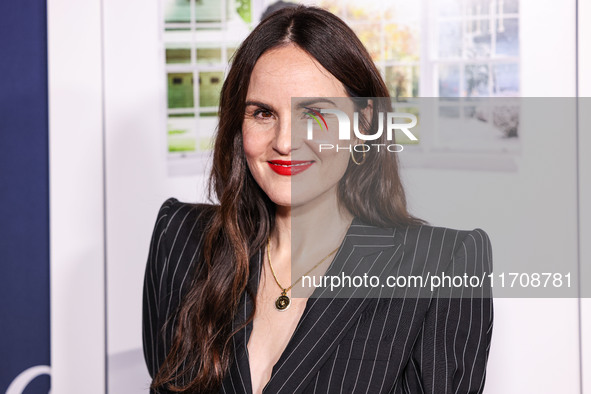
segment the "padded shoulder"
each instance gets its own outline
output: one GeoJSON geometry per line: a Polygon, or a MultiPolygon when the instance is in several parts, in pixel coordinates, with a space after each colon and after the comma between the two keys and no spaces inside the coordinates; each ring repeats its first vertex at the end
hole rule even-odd
{"type": "Polygon", "coordinates": [[[181,299],[190,287],[191,282],[196,272],[200,267],[202,243],[207,225],[215,209],[214,205],[200,204],[192,204],[181,202],[174,198],[169,198],[162,205],[158,213],[150,245],[145,273],[143,295],[143,329],[144,351],[147,366],[151,376],[154,377],[170,348],[172,342],[173,332],[170,324],[165,331],[166,322],[176,311],[181,299]]]}

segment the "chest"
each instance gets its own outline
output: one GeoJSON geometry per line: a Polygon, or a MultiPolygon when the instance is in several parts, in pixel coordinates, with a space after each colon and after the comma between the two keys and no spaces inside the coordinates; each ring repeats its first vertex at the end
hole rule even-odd
{"type": "Polygon", "coordinates": [[[273,282],[263,277],[259,286],[256,301],[256,311],[253,322],[252,330],[248,339],[247,347],[253,393],[261,393],[263,388],[269,380],[274,366],[280,358],[291,338],[301,318],[306,306],[307,299],[292,298],[289,308],[283,312],[275,308],[275,300],[281,293],[279,287],[273,282]]]}
{"type": "MultiPolygon", "coordinates": [[[[289,310],[299,312],[290,318],[286,313],[274,310],[274,299],[279,295],[274,293],[267,303],[259,302],[256,317],[253,321],[251,333],[248,337],[248,355],[243,364],[244,372],[249,368],[252,394],[261,394],[267,385],[266,392],[297,393],[318,392],[363,392],[370,387],[370,392],[384,392],[389,390],[400,377],[413,349],[421,324],[417,317],[423,314],[423,304],[401,300],[372,300],[361,313],[355,313],[356,307],[349,309],[333,320],[314,315],[311,319],[305,318],[300,321],[302,312],[306,307],[305,301],[300,306],[295,298],[289,310]],[[289,358],[288,344],[293,353],[294,347],[292,342],[297,345],[297,356],[289,358]],[[298,335],[293,335],[299,322],[302,326],[297,328],[298,335]],[[274,371],[276,364],[282,367],[274,371]],[[273,375],[272,383],[268,384],[273,375]],[[283,360],[282,365],[277,362],[283,360]]],[[[320,305],[322,310],[331,311],[324,302],[320,305]]],[[[313,307],[306,316],[314,313],[313,307]]]]}

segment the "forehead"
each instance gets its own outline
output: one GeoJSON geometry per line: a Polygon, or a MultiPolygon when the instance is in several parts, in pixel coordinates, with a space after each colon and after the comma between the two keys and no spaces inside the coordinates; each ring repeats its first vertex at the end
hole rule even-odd
{"type": "Polygon", "coordinates": [[[343,84],[329,72],[316,60],[305,51],[293,44],[273,49],[266,52],[260,57],[255,66],[251,75],[247,97],[249,99],[260,99],[290,101],[292,97],[347,97],[343,84]]]}

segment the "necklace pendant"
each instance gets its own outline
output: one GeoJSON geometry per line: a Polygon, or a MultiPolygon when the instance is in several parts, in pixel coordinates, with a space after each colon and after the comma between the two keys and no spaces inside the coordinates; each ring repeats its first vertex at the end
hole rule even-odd
{"type": "Polygon", "coordinates": [[[287,295],[285,289],[280,296],[275,300],[275,304],[276,308],[280,311],[284,311],[288,309],[291,303],[290,299],[287,295]]]}

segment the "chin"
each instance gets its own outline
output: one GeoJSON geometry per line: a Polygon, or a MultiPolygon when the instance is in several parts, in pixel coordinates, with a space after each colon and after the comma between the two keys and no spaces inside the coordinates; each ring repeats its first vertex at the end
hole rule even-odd
{"type": "Polygon", "coordinates": [[[292,205],[292,199],[290,194],[288,195],[281,194],[276,194],[270,193],[272,194],[268,194],[268,195],[272,202],[279,206],[291,207],[292,205]]]}
{"type": "Polygon", "coordinates": [[[298,195],[292,195],[291,202],[290,206],[293,208],[300,207],[310,203],[314,202],[318,196],[309,194],[301,195],[302,194],[298,195]]]}
{"type": "Polygon", "coordinates": [[[314,200],[314,196],[298,196],[290,195],[288,196],[270,196],[271,200],[278,206],[294,208],[306,205],[314,200]]]}

